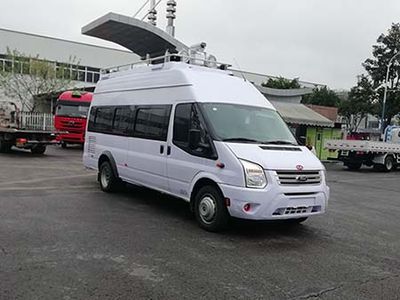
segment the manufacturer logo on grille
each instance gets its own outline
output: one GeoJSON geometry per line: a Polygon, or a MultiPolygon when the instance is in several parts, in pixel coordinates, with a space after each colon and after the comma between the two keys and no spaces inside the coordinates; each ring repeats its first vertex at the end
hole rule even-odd
{"type": "Polygon", "coordinates": [[[305,168],[301,165],[297,165],[296,168],[298,171],[301,171],[305,168]]]}
{"type": "Polygon", "coordinates": [[[300,182],[304,182],[308,181],[308,177],[304,175],[300,175],[296,177],[296,181],[300,182]]]}
{"type": "Polygon", "coordinates": [[[68,125],[72,126],[76,124],[75,123],[74,121],[69,121],[68,125]]]}

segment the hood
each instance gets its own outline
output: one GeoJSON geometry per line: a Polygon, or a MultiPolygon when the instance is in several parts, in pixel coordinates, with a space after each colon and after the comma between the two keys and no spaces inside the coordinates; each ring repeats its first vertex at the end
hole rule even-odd
{"type": "Polygon", "coordinates": [[[266,170],[298,170],[297,166],[302,166],[304,170],[322,170],[324,167],[318,158],[309,150],[305,147],[299,146],[275,145],[267,145],[239,143],[225,143],[235,155],[240,159],[242,159],[259,164],[266,170]]]}

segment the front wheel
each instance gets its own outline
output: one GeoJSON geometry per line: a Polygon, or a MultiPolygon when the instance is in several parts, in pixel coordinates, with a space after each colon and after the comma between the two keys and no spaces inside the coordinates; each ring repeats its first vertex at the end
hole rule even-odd
{"type": "Polygon", "coordinates": [[[32,149],[31,147],[31,152],[34,154],[44,154],[46,150],[46,146],[44,145],[38,145],[34,146],[32,149]]]}
{"type": "Polygon", "coordinates": [[[116,191],[119,181],[117,177],[115,175],[111,165],[109,161],[105,161],[101,163],[99,170],[99,181],[101,190],[105,192],[110,193],[116,191]]]}
{"type": "Polygon", "coordinates": [[[222,193],[216,187],[212,186],[203,186],[198,192],[195,197],[194,213],[197,221],[200,227],[208,231],[215,232],[221,231],[227,227],[229,220],[229,214],[226,207],[224,203],[224,199],[222,193]]]}
{"type": "Polygon", "coordinates": [[[382,164],[375,164],[374,167],[375,170],[386,172],[389,172],[395,169],[395,164],[393,156],[389,155],[385,158],[383,166],[382,164]]]}

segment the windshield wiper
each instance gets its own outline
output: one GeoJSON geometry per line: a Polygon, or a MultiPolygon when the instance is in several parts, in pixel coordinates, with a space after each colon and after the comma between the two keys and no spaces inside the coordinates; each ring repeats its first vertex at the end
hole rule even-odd
{"type": "Polygon", "coordinates": [[[257,140],[246,138],[238,137],[236,138],[230,138],[224,139],[221,141],[228,142],[241,142],[258,143],[262,143],[262,142],[257,140]]]}
{"type": "Polygon", "coordinates": [[[268,144],[283,145],[296,145],[296,146],[298,145],[294,143],[289,141],[283,140],[273,140],[269,141],[263,142],[263,144],[268,144]]]}

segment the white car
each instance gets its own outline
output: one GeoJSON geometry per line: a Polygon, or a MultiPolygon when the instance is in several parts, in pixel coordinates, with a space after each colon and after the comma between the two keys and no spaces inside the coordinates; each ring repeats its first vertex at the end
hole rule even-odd
{"type": "Polygon", "coordinates": [[[83,159],[85,167],[97,170],[101,189],[106,192],[112,192],[121,181],[148,187],[181,198],[190,203],[199,225],[208,231],[218,231],[226,226],[230,217],[257,220],[289,220],[293,222],[303,222],[307,217],[325,213],[330,191],[326,184],[324,165],[305,147],[299,146],[285,123],[271,104],[250,82],[232,75],[229,71],[193,65],[183,62],[165,62],[157,65],[150,65],[104,75],[97,85],[91,105],[83,159]]]}

